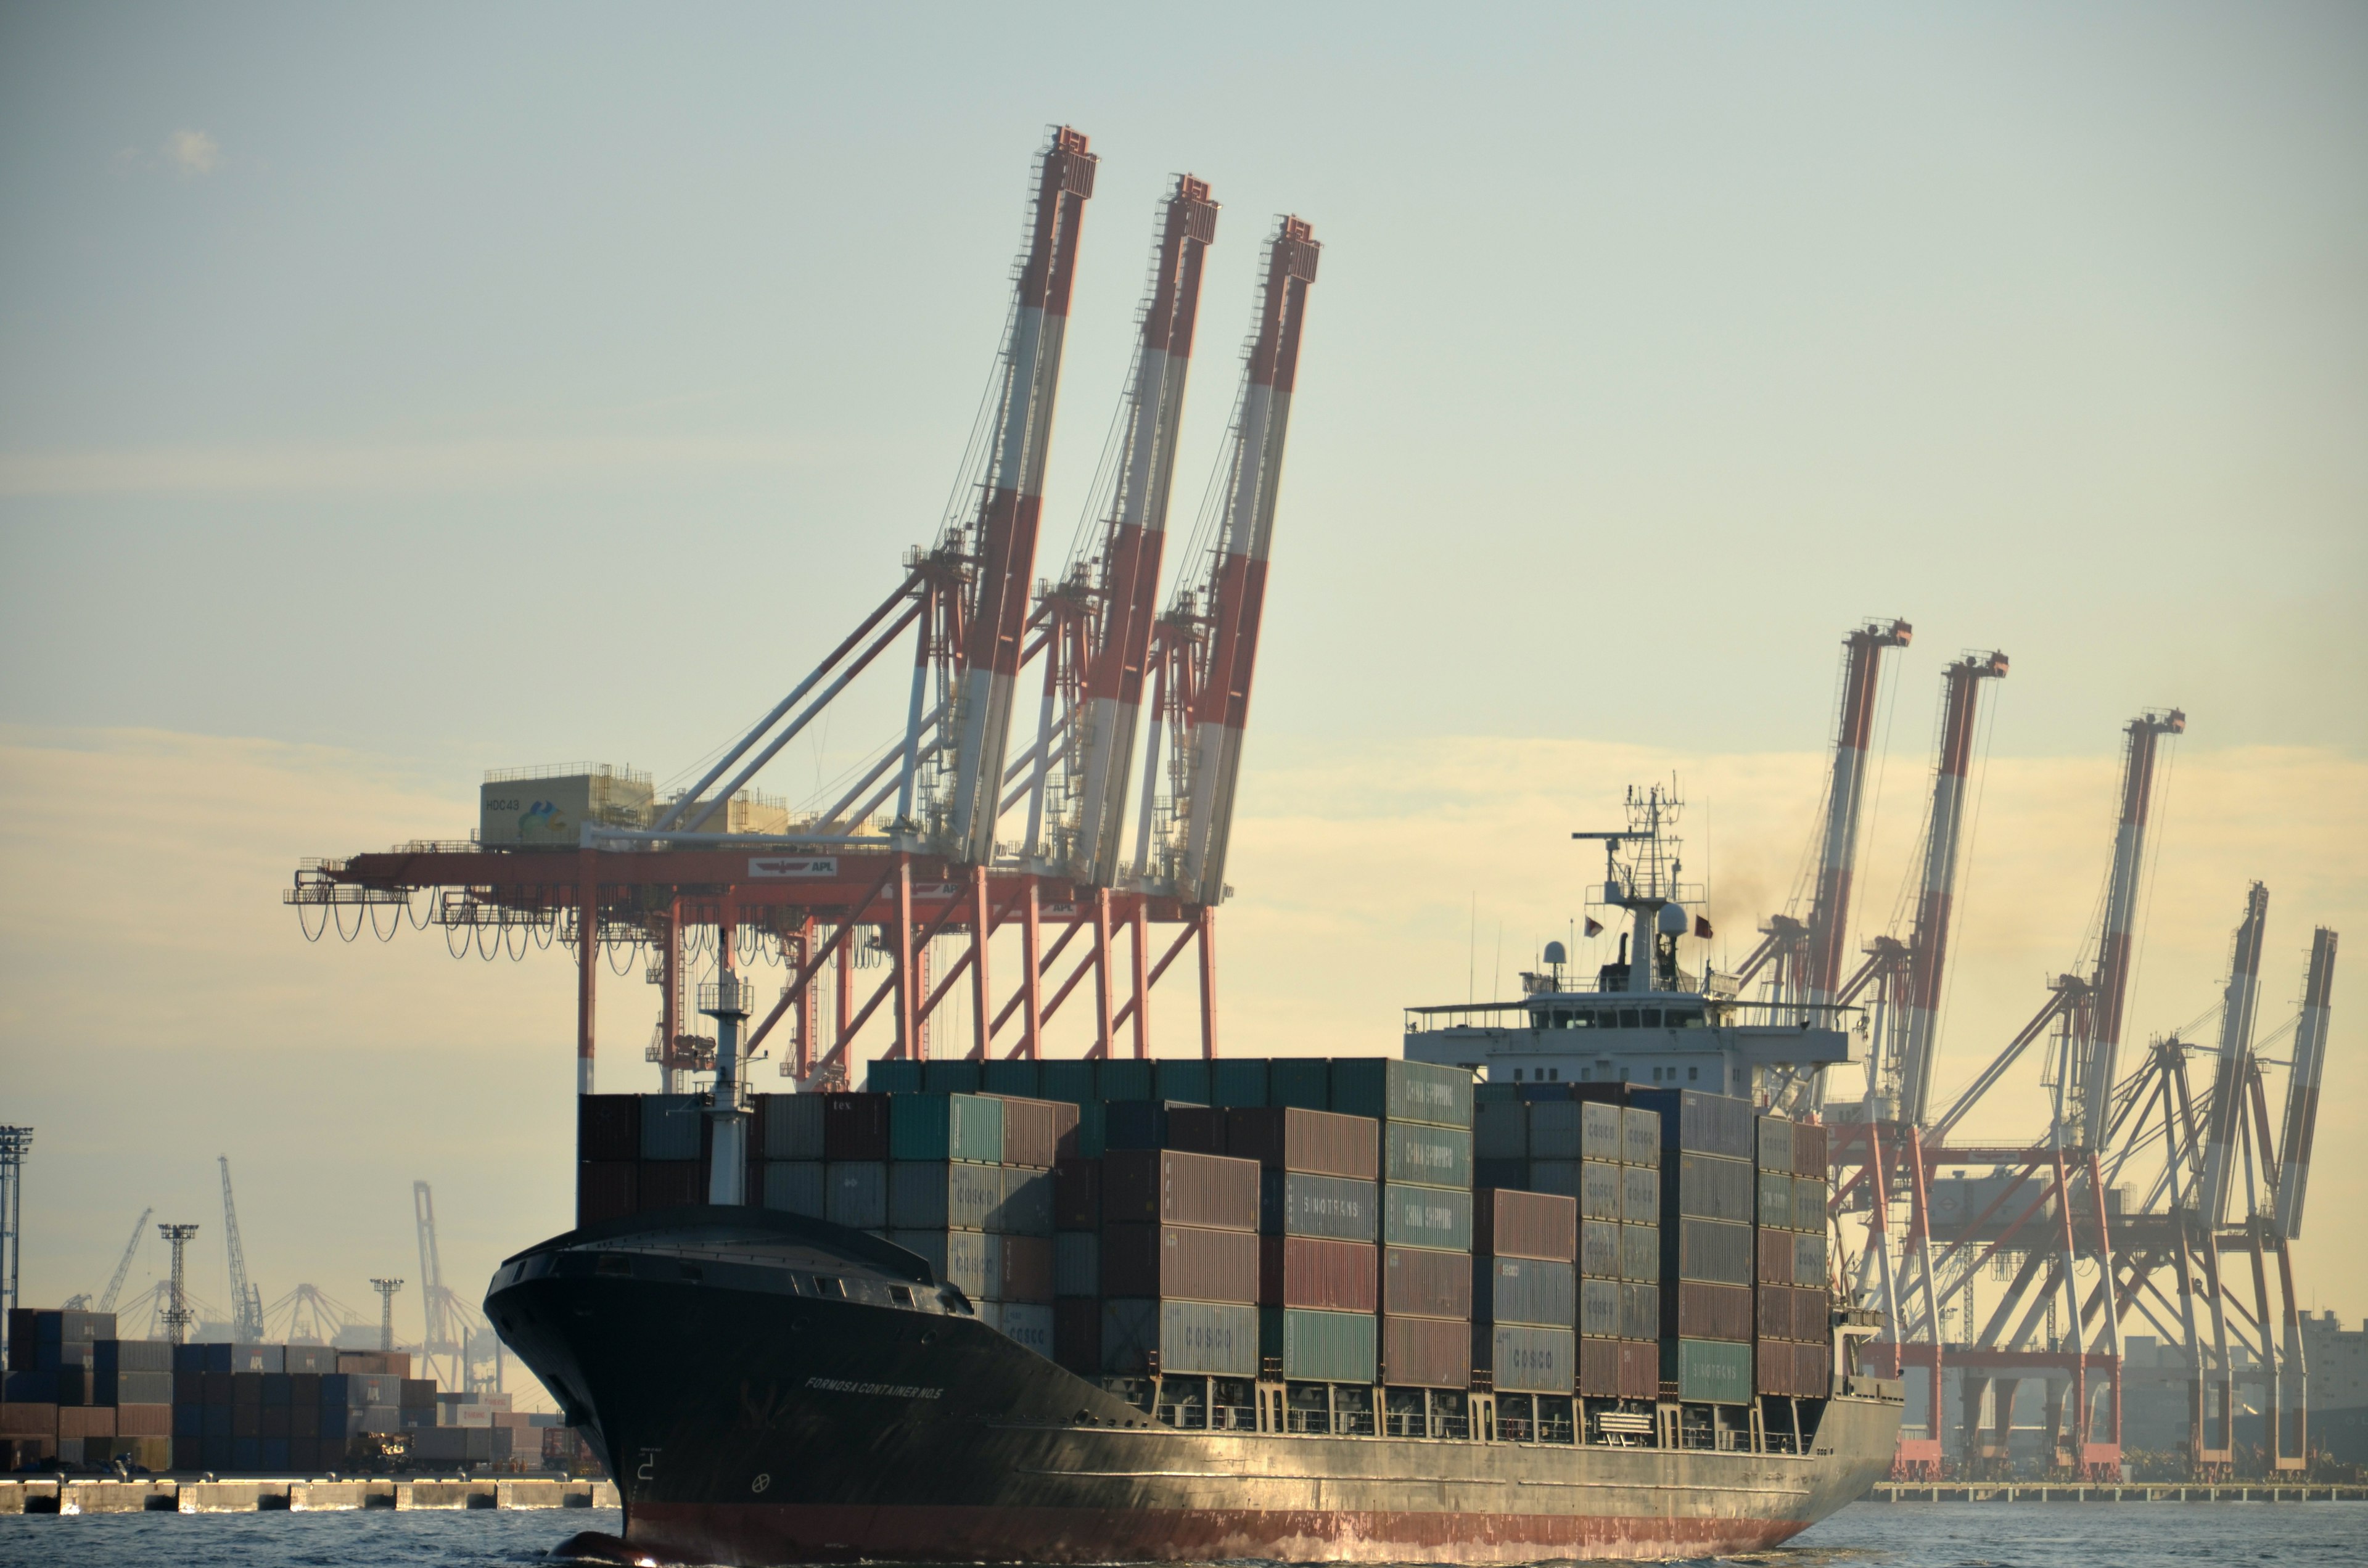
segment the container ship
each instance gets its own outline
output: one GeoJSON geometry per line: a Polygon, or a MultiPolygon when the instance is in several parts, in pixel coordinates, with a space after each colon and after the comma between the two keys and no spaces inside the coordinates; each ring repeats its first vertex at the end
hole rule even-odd
{"type": "Polygon", "coordinates": [[[1825,1130],[1799,1090],[1849,1045],[1833,1017],[1764,1018],[1678,962],[1691,917],[1649,795],[1645,818],[1610,840],[1602,900],[1626,925],[1621,960],[1579,981],[1552,948],[1518,1003],[1410,1010],[1403,1057],[875,1062],[863,1094],[583,1096],[576,1228],[504,1261],[486,1296],[488,1320],[552,1391],[619,1479],[622,1536],[577,1538],[579,1556],[748,1563],[853,1561],[1083,1562],[1263,1560],[1472,1563],[1702,1555],[1771,1547],[1847,1504],[1888,1467],[1903,1410],[1898,1381],[1859,1373],[1855,1351],[1880,1325],[1831,1290],[1825,1130]]]}

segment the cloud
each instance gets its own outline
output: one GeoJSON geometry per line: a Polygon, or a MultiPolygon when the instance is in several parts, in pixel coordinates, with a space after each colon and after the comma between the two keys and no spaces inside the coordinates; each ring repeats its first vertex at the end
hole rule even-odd
{"type": "Polygon", "coordinates": [[[167,161],[185,174],[203,176],[213,173],[221,164],[221,146],[213,136],[201,131],[183,129],[174,131],[165,142],[162,151],[167,161]]]}

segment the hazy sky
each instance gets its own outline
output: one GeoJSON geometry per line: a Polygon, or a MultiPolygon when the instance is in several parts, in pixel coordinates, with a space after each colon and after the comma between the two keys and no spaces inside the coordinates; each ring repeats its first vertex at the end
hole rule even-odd
{"type": "MultiPolygon", "coordinates": [[[[1398,1006],[1461,995],[1474,930],[1507,925],[1505,977],[1568,917],[1583,871],[1560,836],[1636,778],[1679,769],[1727,940],[1782,897],[1813,811],[1841,631],[1861,615],[1907,616],[1862,925],[1883,926],[1915,831],[1941,661],[1964,646],[2006,649],[1944,1078],[1971,1072],[2078,957],[2103,869],[2119,726],[2142,705],[2188,710],[2135,1018],[2165,1030],[2209,1007],[2248,878],[2273,888],[2268,1016],[2286,1017],[2310,926],[2368,909],[2368,14],[2356,6],[1205,7],[1174,20],[946,8],[0,6],[0,687],[7,944],[0,951],[1,1116],[41,1128],[28,1209],[29,1298],[97,1288],[142,1204],[211,1215],[212,1153],[239,1160],[268,1284],[307,1277],[349,1301],[408,1246],[408,1180],[447,1187],[448,1275],[472,1277],[564,1216],[569,1020],[562,960],[456,968],[430,935],[370,949],[304,949],[275,897],[297,858],[467,830],[480,768],[595,756],[675,775],[768,704],[894,583],[898,552],[935,532],[1000,331],[1031,158],[1050,123],[1076,123],[1103,156],[1084,243],[1039,572],[1064,557],[1122,378],[1157,198],[1188,167],[1221,201],[1176,504],[1189,520],[1220,446],[1261,234],[1289,210],[1326,244],[1303,362],[1227,915],[1226,1023],[1240,1050],[1389,1050],[1398,1006]]],[[[803,798],[888,733],[892,698],[784,756],[767,786],[803,798]]],[[[611,982],[603,1082],[635,1087],[649,1012],[638,983],[611,982]]],[[[2318,1204],[2368,1198],[2360,1139],[2322,1133],[2318,1204]]],[[[2368,1307],[2368,1264],[2321,1254],[2305,1270],[2348,1315],[2368,1307]]],[[[2340,979],[2334,1116],[2360,1117],[2340,979]]]]}

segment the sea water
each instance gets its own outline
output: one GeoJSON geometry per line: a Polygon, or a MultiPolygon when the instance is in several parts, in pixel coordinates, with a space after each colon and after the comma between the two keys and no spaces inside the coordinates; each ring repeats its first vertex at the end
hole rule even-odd
{"type": "MultiPolygon", "coordinates": [[[[1781,1549],[1709,1561],[1781,1568],[2209,1568],[2223,1564],[2323,1565],[2368,1563],[2368,1504],[1862,1504],[1844,1510],[1781,1549]]],[[[402,1568],[414,1564],[450,1568],[539,1563],[577,1530],[616,1531],[620,1524],[616,1510],[551,1510],[126,1515],[0,1517],[0,1565],[39,1568],[402,1568]]]]}

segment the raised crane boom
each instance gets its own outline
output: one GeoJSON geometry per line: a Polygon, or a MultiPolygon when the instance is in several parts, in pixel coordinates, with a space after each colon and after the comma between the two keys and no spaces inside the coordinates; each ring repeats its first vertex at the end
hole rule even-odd
{"type": "Polygon", "coordinates": [[[2076,1055],[2078,1119],[2073,1131],[2077,1142],[2089,1149],[2104,1148],[2131,966],[2133,931],[2143,870],[2145,841],[2150,817],[2152,788],[2161,736],[2184,733],[2184,712],[2175,710],[2149,710],[2129,722],[2116,838],[2097,966],[2087,1013],[2087,1035],[2076,1055]]]}
{"type": "Polygon", "coordinates": [[[2203,1167],[2197,1208],[2207,1226],[2224,1222],[2237,1162],[2236,1146],[2251,1066],[2252,1040],[2259,996],[2259,977],[2265,929],[2268,890],[2258,881],[2248,887],[2245,914],[2234,936],[2228,982],[2225,989],[2215,1072],[2209,1096],[2204,1134],[2203,1167]]]}
{"type": "Polygon", "coordinates": [[[261,1343],[266,1333],[259,1290],[249,1279],[235,1210],[230,1169],[226,1155],[218,1156],[221,1171],[234,1339],[245,1343],[261,1343]]]}
{"type": "Polygon", "coordinates": [[[153,1214],[153,1208],[146,1208],[136,1221],[127,1245],[97,1309],[99,1312],[112,1312],[115,1309],[117,1301],[144,1235],[147,1223],[153,1214]]]}
{"type": "Polygon", "coordinates": [[[1903,1053],[1900,1119],[1919,1128],[1927,1122],[1948,940],[1964,833],[1966,783],[1975,732],[1981,682],[2006,676],[2009,664],[2004,653],[1966,654],[1943,669],[1944,699],[1939,753],[1926,832],[1920,890],[1909,949],[1907,1032],[1903,1053]]]}
{"type": "Polygon", "coordinates": [[[1072,756],[1081,739],[1084,756],[1072,838],[1066,855],[1074,873],[1095,887],[1116,885],[1125,853],[1124,829],[1140,710],[1156,618],[1167,518],[1206,249],[1212,241],[1218,210],[1208,183],[1183,174],[1165,206],[1150,300],[1146,302],[1107,533],[1100,558],[1099,638],[1084,677],[1083,736],[1071,738],[1072,756]]]}
{"type": "Polygon", "coordinates": [[[1846,636],[1843,687],[1820,849],[1816,886],[1807,921],[1805,1000],[1818,1006],[1833,1004],[1841,982],[1868,756],[1879,685],[1880,654],[1885,648],[1907,646],[1913,628],[1904,619],[1869,621],[1846,636]]]}
{"type": "Polygon", "coordinates": [[[1032,585],[1042,484],[1084,206],[1092,192],[1097,162],[1083,133],[1062,126],[1042,157],[1031,240],[1021,270],[1003,365],[1000,401],[990,448],[991,466],[974,526],[973,589],[957,674],[956,753],[945,845],[952,858],[976,866],[992,863],[1012,707],[1032,585]]]}
{"type": "Polygon", "coordinates": [[[1170,692],[1178,701],[1181,794],[1175,815],[1180,840],[1172,849],[1174,892],[1186,903],[1208,909],[1221,902],[1234,800],[1254,669],[1279,485],[1309,288],[1316,275],[1321,248],[1304,220],[1282,217],[1269,245],[1258,324],[1234,429],[1220,534],[1209,574],[1198,594],[1180,592],[1167,619],[1199,633],[1178,641],[1193,653],[1189,692],[1170,692]]]}
{"type": "Polygon", "coordinates": [[[2293,1240],[2300,1235],[2331,1011],[2332,972],[2338,947],[2338,932],[2321,926],[2314,932],[2301,1013],[2295,1031],[2288,1085],[2288,1096],[2279,1143],[2279,1180],[2273,1210],[2279,1235],[2293,1240]]]}

